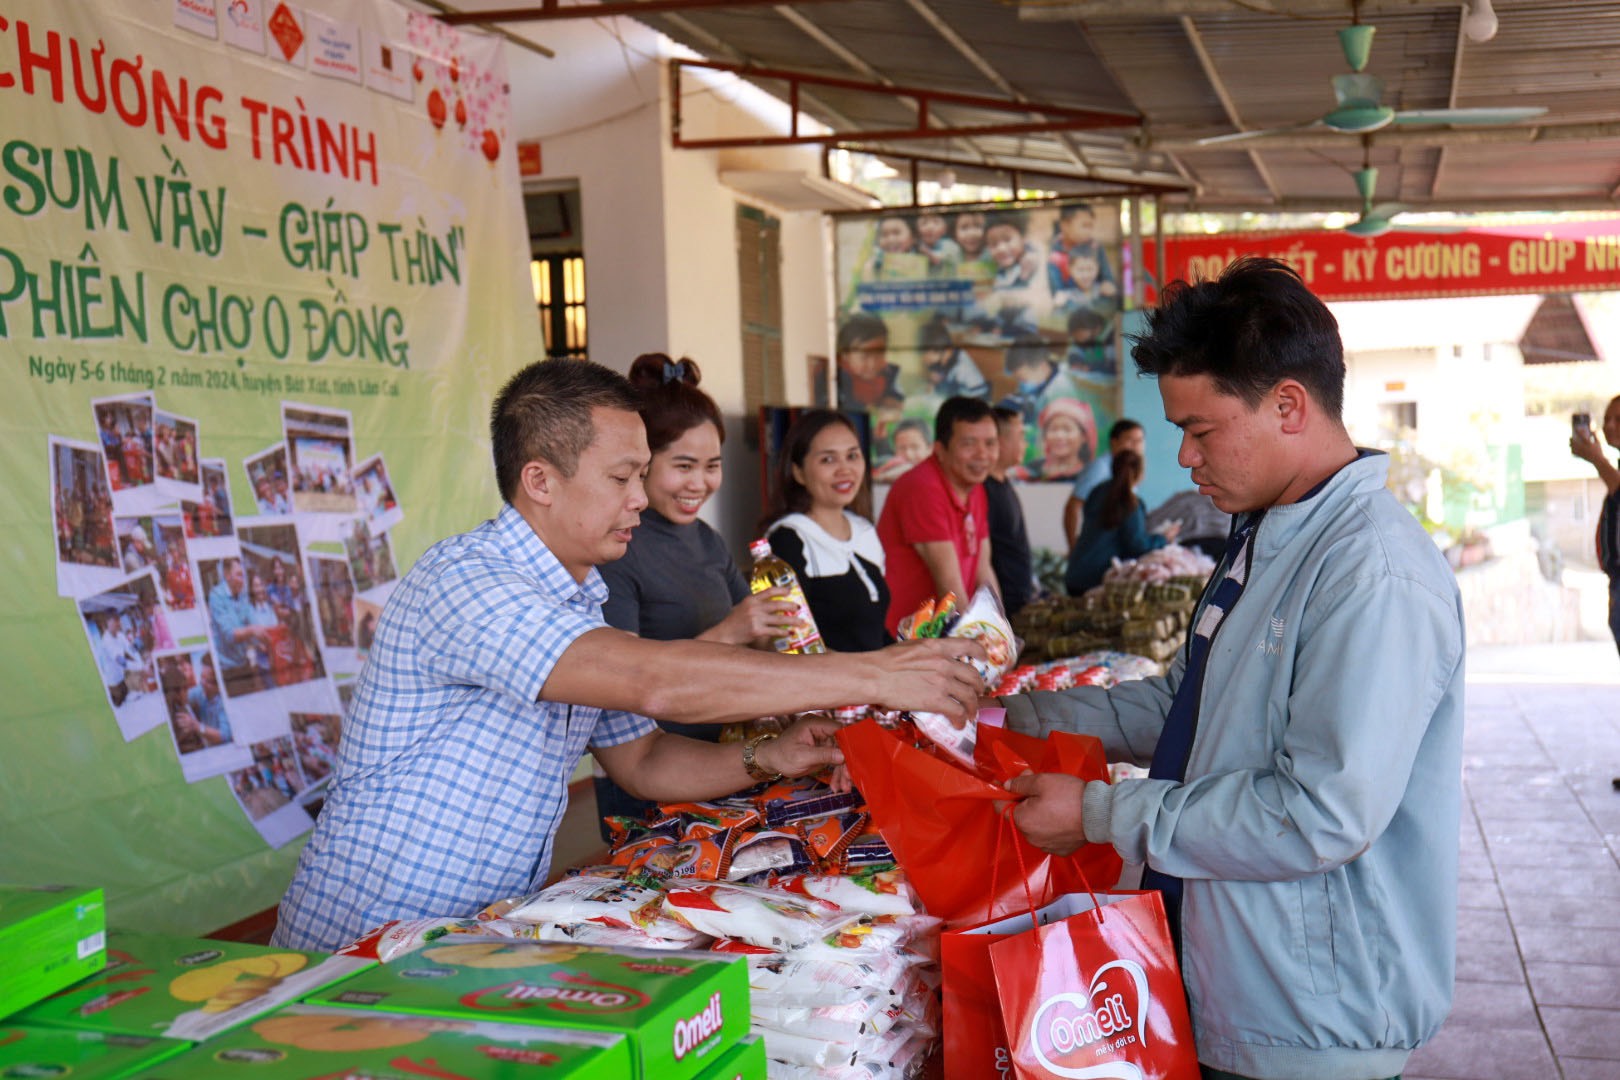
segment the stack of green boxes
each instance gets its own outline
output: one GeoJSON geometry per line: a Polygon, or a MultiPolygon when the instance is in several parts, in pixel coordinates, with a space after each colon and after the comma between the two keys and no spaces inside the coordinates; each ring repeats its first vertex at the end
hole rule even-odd
{"type": "Polygon", "coordinates": [[[114,931],[105,938],[105,969],[99,959],[93,974],[12,1016],[0,1038],[0,1075],[69,1075],[107,1080],[143,1075],[142,1069],[186,1050],[355,972],[374,965],[374,961],[225,942],[114,931]]]}
{"type": "Polygon", "coordinates": [[[764,1045],[745,1037],[749,1027],[749,991],[745,961],[706,953],[650,951],[522,941],[481,941],[429,947],[309,996],[308,1003],[347,1009],[600,1032],[624,1037],[632,1060],[629,1072],[578,1072],[578,1077],[615,1077],[619,1080],[765,1080],[764,1045]]]}
{"type": "Polygon", "coordinates": [[[633,1075],[628,1041],[624,1036],[598,1032],[561,1030],[523,1025],[293,1004],[142,1073],[142,1080],[227,1080],[238,1073],[259,1080],[423,1080],[625,1080],[633,1075]]]}
{"type": "Polygon", "coordinates": [[[55,992],[101,970],[105,957],[105,911],[101,889],[0,886],[0,1018],[5,1018],[55,992]]]}
{"type": "Polygon", "coordinates": [[[186,1048],[183,1042],[57,1029],[20,1021],[14,1014],[100,971],[106,961],[105,909],[101,889],[0,886],[0,1077],[72,1076],[94,1080],[116,1080],[186,1048]]]}
{"type": "Polygon", "coordinates": [[[80,892],[6,903],[18,948],[0,955],[0,984],[10,1001],[23,999],[16,987],[29,986],[32,1004],[0,1022],[0,1076],[72,1076],[79,1080],[204,1080],[246,1070],[259,1080],[418,1080],[425,1076],[453,1080],[766,1080],[764,1044],[749,1036],[748,972],[740,957],[485,939],[432,945],[383,967],[373,960],[215,941],[101,930],[100,892],[80,892]],[[95,928],[83,937],[106,949],[71,969],[43,955],[76,907],[94,914],[95,928]],[[46,967],[57,974],[53,984],[36,977],[46,967]]]}

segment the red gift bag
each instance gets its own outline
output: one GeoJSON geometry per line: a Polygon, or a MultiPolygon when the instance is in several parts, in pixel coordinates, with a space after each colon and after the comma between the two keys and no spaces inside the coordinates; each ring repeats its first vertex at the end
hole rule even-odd
{"type": "Polygon", "coordinates": [[[1106,760],[1098,739],[1060,731],[1043,740],[982,725],[978,732],[975,772],[925,750],[868,720],[842,729],[838,736],[853,783],[866,799],[874,822],[930,913],[960,927],[1030,910],[1029,895],[1038,906],[1066,893],[1086,890],[1088,881],[1115,882],[1123,864],[1111,845],[1086,845],[1064,859],[1048,855],[1035,848],[997,812],[997,804],[1012,800],[1002,783],[1026,770],[1067,773],[1087,780],[1107,780],[1106,760]]]}
{"type": "Polygon", "coordinates": [[[988,946],[1014,1073],[1021,1080],[1193,1080],[1200,1076],[1182,980],[1159,892],[1146,891],[1070,895],[1038,912],[1029,931],[995,941],[988,946]]]}
{"type": "MultiPolygon", "coordinates": [[[[943,932],[940,941],[942,1008],[943,1080],[986,1080],[1010,1076],[1011,1067],[1007,1036],[994,979],[990,946],[1012,934],[1022,933],[1034,924],[1027,914],[974,927],[943,932]]],[[[1000,818],[1004,832],[1016,829],[1006,814],[1000,818]]],[[[995,893],[993,882],[986,894],[995,893]]]]}

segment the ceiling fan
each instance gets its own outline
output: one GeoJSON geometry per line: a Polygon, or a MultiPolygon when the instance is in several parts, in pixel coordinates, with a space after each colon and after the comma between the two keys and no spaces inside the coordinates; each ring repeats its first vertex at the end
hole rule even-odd
{"type": "Polygon", "coordinates": [[[1433,233],[1452,233],[1460,231],[1459,227],[1427,225],[1409,226],[1396,224],[1393,219],[1398,215],[1414,208],[1405,204],[1390,202],[1374,204],[1379,169],[1368,165],[1364,156],[1363,166],[1352,173],[1362,203],[1359,217],[1342,230],[1348,234],[1364,238],[1375,238],[1392,231],[1403,231],[1433,233]]]}
{"type": "Polygon", "coordinates": [[[1336,107],[1324,115],[1302,123],[1279,128],[1235,132],[1196,140],[1198,146],[1211,146],[1318,128],[1323,128],[1349,134],[1365,134],[1392,124],[1407,125],[1502,125],[1533,119],[1546,113],[1546,107],[1485,107],[1397,110],[1381,102],[1383,79],[1365,72],[1376,27],[1358,22],[1338,31],[1340,46],[1351,72],[1334,76],[1332,80],[1336,107]]]}

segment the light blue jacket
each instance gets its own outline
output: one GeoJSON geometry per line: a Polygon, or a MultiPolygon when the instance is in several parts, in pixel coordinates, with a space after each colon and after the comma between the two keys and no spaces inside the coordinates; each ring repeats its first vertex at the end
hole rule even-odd
{"type": "MultiPolygon", "coordinates": [[[[1083,798],[1087,839],[1112,843],[1124,858],[1185,878],[1182,962],[1200,1060],[1212,1067],[1259,1079],[1365,1080],[1399,1074],[1412,1050],[1434,1034],[1450,1010],[1454,976],[1464,663],[1463,615],[1455,579],[1430,539],[1386,489],[1387,458],[1374,454],[1349,464],[1306,502],[1270,508],[1257,528],[1245,591],[1214,635],[1185,783],[1151,779],[1088,785],[1083,798]]],[[[1185,666],[1185,651],[1163,679],[1010,698],[1007,725],[1023,732],[1078,731],[1102,738],[1112,758],[1147,765],[1185,666]]]]}

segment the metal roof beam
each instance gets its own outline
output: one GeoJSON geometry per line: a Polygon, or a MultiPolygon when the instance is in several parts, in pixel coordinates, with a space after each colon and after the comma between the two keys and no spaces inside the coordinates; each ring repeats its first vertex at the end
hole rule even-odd
{"type": "MultiPolygon", "coordinates": [[[[1326,15],[1349,16],[1350,0],[1017,0],[1018,17],[1025,21],[1045,21],[1131,19],[1193,15],[1326,15]]],[[[1363,16],[1386,11],[1409,11],[1420,8],[1456,7],[1458,0],[1363,0],[1360,9],[1363,16]]]]}
{"type": "MultiPolygon", "coordinates": [[[[542,0],[541,4],[479,11],[446,11],[438,15],[439,20],[449,25],[542,21],[619,16],[639,17],[695,10],[775,5],[781,0],[609,0],[599,3],[562,4],[554,0],[542,0]]],[[[843,2],[848,0],[795,0],[796,3],[820,3],[843,2]]]]}
{"type": "Polygon", "coordinates": [[[672,133],[675,147],[691,149],[801,145],[848,139],[903,140],[928,139],[950,140],[980,135],[1036,134],[1067,130],[1137,126],[1140,119],[1132,115],[1040,103],[1026,103],[956,92],[871,82],[787,70],[674,57],[669,63],[674,89],[672,104],[677,110],[672,133]],[[684,67],[726,71],[748,79],[785,82],[793,117],[788,135],[716,138],[692,140],[682,136],[679,112],[679,77],[684,67]],[[803,135],[797,131],[798,99],[803,85],[828,87],[913,100],[917,107],[917,123],[914,127],[871,130],[853,130],[803,135]],[[931,122],[930,108],[942,104],[1022,115],[1038,112],[1052,117],[1045,119],[942,126],[931,122]]]}
{"type": "MultiPolygon", "coordinates": [[[[888,87],[895,86],[893,80],[884,75],[806,16],[786,5],[778,5],[773,9],[776,13],[853,69],[888,87]]],[[[983,155],[969,139],[951,139],[952,144],[970,153],[983,155]]],[[[915,101],[905,100],[914,113],[920,108],[915,101]]],[[[851,129],[858,125],[847,124],[851,129]]]]}
{"type": "MultiPolygon", "coordinates": [[[[736,63],[747,64],[752,62],[749,56],[680,15],[666,15],[665,19],[697,40],[704,41],[714,53],[730,56],[736,63]]],[[[820,110],[822,114],[832,118],[835,126],[839,125],[853,127],[855,122],[814,96],[802,93],[800,99],[802,103],[820,110]]],[[[678,91],[678,80],[671,79],[672,94],[678,91]]]]}
{"type": "MultiPolygon", "coordinates": [[[[1231,96],[1214,63],[1191,16],[1182,15],[1179,21],[1184,34],[1195,54],[1205,76],[1229,120],[1238,131],[1249,131],[1248,127],[1242,119],[1231,96]]],[[[1247,154],[1252,166],[1266,188],[1273,203],[1278,199],[1278,188],[1255,148],[1248,148],[1247,154]]]]}
{"type": "Polygon", "coordinates": [[[959,169],[1014,173],[1020,176],[1078,183],[1099,183],[1132,188],[1146,192],[1186,192],[1192,186],[1180,176],[1166,173],[1138,173],[1123,169],[1112,169],[1105,167],[1088,168],[1084,173],[1065,171],[1048,162],[1035,162],[1022,159],[992,158],[980,161],[972,161],[936,155],[922,155],[849,141],[837,143],[835,148],[895,160],[941,165],[959,169]]]}
{"type": "MultiPolygon", "coordinates": [[[[1447,108],[1456,108],[1465,46],[1465,36],[1462,30],[1461,12],[1459,8],[1457,29],[1453,51],[1453,60],[1447,104],[1447,108]]],[[[1441,145],[1438,150],[1430,186],[1430,198],[1438,197],[1442,177],[1446,164],[1446,146],[1441,145]]]]}
{"type": "MultiPolygon", "coordinates": [[[[1504,197],[1485,199],[1445,199],[1432,206],[1411,202],[1404,203],[1406,213],[1501,213],[1541,211],[1620,211],[1620,195],[1610,198],[1587,196],[1504,197]]],[[[1166,212],[1253,213],[1293,212],[1304,213],[1358,213],[1362,208],[1354,196],[1347,199],[1285,198],[1275,206],[1235,200],[1230,198],[1197,201],[1180,199],[1168,193],[1166,212]]]]}
{"type": "MultiPolygon", "coordinates": [[[[1503,144],[1528,145],[1537,143],[1577,140],[1589,141],[1620,138],[1620,120],[1590,123],[1510,127],[1481,130],[1381,131],[1370,137],[1375,148],[1408,145],[1436,147],[1503,144]]],[[[1338,132],[1326,131],[1316,133],[1304,132],[1262,137],[1256,140],[1269,149],[1327,149],[1354,150],[1358,145],[1356,136],[1338,132]]],[[[1202,133],[1198,136],[1143,139],[1142,148],[1169,153],[1208,153],[1231,149],[1218,146],[1200,146],[1197,140],[1213,133],[1202,133]]]]}
{"type": "MultiPolygon", "coordinates": [[[[907,0],[908,6],[960,55],[993,85],[1014,100],[1027,101],[1027,97],[1020,92],[980,53],[923,0],[907,0]]],[[[1058,141],[1069,158],[1082,168],[1089,168],[1089,164],[1082,149],[1066,134],[1058,132],[1058,141]]]]}
{"type": "MultiPolygon", "coordinates": [[[[499,27],[489,27],[491,32],[518,47],[550,59],[555,58],[555,50],[499,27]]],[[[441,17],[460,14],[459,10],[440,0],[416,0],[441,17]]]]}

